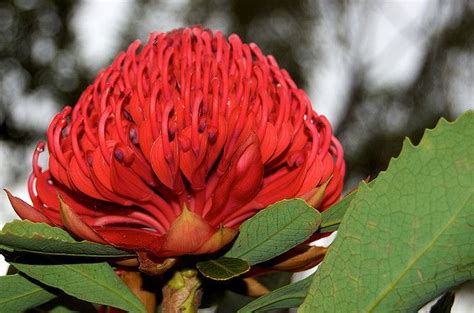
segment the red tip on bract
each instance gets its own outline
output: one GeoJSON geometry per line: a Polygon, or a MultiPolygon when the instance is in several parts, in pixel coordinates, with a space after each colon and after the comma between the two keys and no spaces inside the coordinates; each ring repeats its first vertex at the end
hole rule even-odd
{"type": "Polygon", "coordinates": [[[148,42],[142,46],[137,40],[96,77],[95,82],[84,91],[74,108],[67,107],[53,118],[48,131],[49,170],[38,167],[38,159],[46,144],[40,142],[33,156],[33,172],[29,181],[29,191],[34,207],[10,195],[11,203],[22,218],[46,222],[65,228],[78,237],[112,245],[127,250],[147,253],[159,257],[172,257],[178,255],[212,253],[229,243],[235,236],[241,223],[275,201],[296,197],[304,198],[322,211],[338,200],[342,189],[345,167],[342,147],[333,134],[328,120],[314,111],[307,96],[278,65],[272,57],[265,56],[255,44],[245,44],[235,35],[226,38],[221,34],[197,26],[164,33],[152,33],[148,42]]]}
{"type": "Polygon", "coordinates": [[[58,198],[60,205],[61,219],[66,229],[78,237],[84,239],[101,243],[106,243],[88,224],[84,223],[74,211],[64,202],[62,198],[58,194],[58,198]]]}
{"type": "Polygon", "coordinates": [[[12,206],[17,214],[20,218],[30,220],[36,222],[42,222],[50,225],[54,225],[51,220],[50,220],[41,212],[25,202],[19,198],[12,195],[8,190],[4,189],[12,206]]]}
{"type": "Polygon", "coordinates": [[[230,228],[224,228],[216,229],[212,226],[200,216],[190,211],[185,207],[179,217],[175,219],[169,230],[165,236],[165,240],[159,252],[160,256],[164,257],[185,254],[202,254],[215,252],[230,242],[238,232],[230,228]]]}

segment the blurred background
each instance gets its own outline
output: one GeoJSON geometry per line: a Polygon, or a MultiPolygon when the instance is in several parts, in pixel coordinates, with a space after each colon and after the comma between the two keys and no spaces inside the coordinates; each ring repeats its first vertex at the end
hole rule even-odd
{"type": "MultiPolygon", "coordinates": [[[[465,111],[474,107],[474,0],[371,1],[247,0],[198,0],[152,1],[99,0],[79,1],[53,0],[0,0],[0,185],[27,200],[26,181],[30,171],[30,160],[36,142],[43,137],[52,115],[66,105],[73,105],[87,85],[92,82],[98,70],[110,64],[116,54],[136,38],[146,41],[150,31],[164,31],[190,24],[200,24],[213,29],[221,29],[225,34],[237,33],[245,42],[256,42],[266,54],[273,54],[281,66],[287,69],[299,86],[307,91],[317,112],[328,117],[345,149],[348,170],[346,189],[352,189],[358,181],[369,176],[373,177],[386,168],[390,158],[398,155],[404,137],[409,137],[414,143],[418,142],[425,128],[433,128],[440,116],[452,120],[465,111]]],[[[0,197],[0,226],[15,217],[3,193],[0,197]]]]}

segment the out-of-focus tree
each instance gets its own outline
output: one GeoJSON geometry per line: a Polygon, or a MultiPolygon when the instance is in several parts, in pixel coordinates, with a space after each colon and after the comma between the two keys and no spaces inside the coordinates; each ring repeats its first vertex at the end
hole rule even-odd
{"type": "Polygon", "coordinates": [[[49,0],[36,1],[32,0],[10,0],[0,2],[0,141],[12,141],[16,144],[24,144],[38,137],[44,130],[39,130],[32,128],[28,125],[17,123],[12,115],[12,106],[19,104],[19,99],[29,95],[36,95],[49,97],[61,105],[74,103],[86,83],[84,71],[75,60],[75,56],[71,46],[74,39],[74,34],[70,29],[69,19],[77,5],[77,1],[49,0]]]}
{"type": "MultiPolygon", "coordinates": [[[[314,35],[331,31],[334,35],[335,46],[343,56],[345,69],[349,74],[349,82],[344,90],[333,90],[341,95],[339,106],[342,110],[335,130],[346,148],[346,158],[348,166],[348,180],[352,181],[369,176],[373,177],[387,166],[390,157],[398,155],[404,137],[408,136],[417,142],[425,128],[433,127],[440,117],[453,118],[459,113],[455,108],[453,95],[466,78],[456,78],[470,73],[473,81],[474,4],[469,0],[460,0],[447,3],[441,1],[427,3],[423,13],[424,20],[411,23],[398,30],[410,32],[425,43],[413,77],[403,84],[395,83],[380,86],[371,81],[372,64],[378,60],[367,60],[364,54],[364,45],[370,40],[375,30],[367,22],[367,12],[379,10],[385,2],[362,1],[354,2],[341,0],[335,1],[262,1],[240,0],[225,1],[217,0],[198,0],[187,3],[178,14],[184,24],[200,24],[213,27],[217,26],[228,33],[235,32],[246,42],[256,41],[265,53],[274,55],[282,67],[286,68],[300,87],[307,89],[313,86],[310,75],[326,60],[331,52],[314,35]]],[[[145,28],[139,17],[152,9],[166,11],[167,5],[161,2],[146,1],[137,5],[134,31],[145,28]]],[[[390,45],[375,58],[389,58],[390,45]]],[[[130,38],[131,31],[125,35],[130,38]]],[[[469,88],[469,84],[461,88],[469,88]]]]}
{"type": "Polygon", "coordinates": [[[205,24],[220,19],[226,21],[228,31],[239,34],[244,42],[257,42],[263,51],[274,56],[281,67],[287,69],[292,77],[299,86],[308,87],[307,69],[314,65],[316,50],[312,42],[312,33],[318,17],[318,11],[310,1],[300,0],[288,0],[276,1],[266,0],[262,1],[244,0],[221,1],[215,0],[200,0],[192,2],[186,17],[188,22],[205,24]]]}
{"type": "MultiPolygon", "coordinates": [[[[386,168],[390,158],[397,155],[406,136],[416,143],[421,139],[424,129],[434,127],[440,116],[452,120],[457,113],[455,96],[458,87],[468,89],[474,96],[474,3],[469,0],[451,2],[448,9],[446,3],[439,1],[427,7],[424,15],[429,20],[423,25],[426,38],[419,38],[426,43],[414,76],[405,85],[373,86],[368,80],[370,65],[356,59],[351,62],[352,66],[348,95],[343,106],[343,112],[336,133],[346,148],[346,158],[349,176],[360,178],[365,175],[375,175],[386,168]],[[465,75],[470,76],[466,81],[465,75]]],[[[342,13],[340,25],[344,25],[346,35],[351,26],[343,20],[348,17],[342,13]]],[[[474,108],[473,98],[470,107],[474,108]]]]}
{"type": "MultiPolygon", "coordinates": [[[[165,28],[171,14],[178,24],[200,24],[237,33],[246,41],[256,41],[264,52],[275,56],[281,66],[287,69],[300,87],[308,89],[312,87],[310,75],[326,60],[320,56],[331,52],[315,39],[315,34],[332,31],[339,54],[343,52],[349,78],[346,90],[333,90],[340,95],[341,111],[336,130],[346,149],[349,179],[375,174],[386,167],[390,157],[396,155],[405,136],[418,140],[424,128],[432,127],[440,115],[452,119],[458,112],[453,107],[456,103],[455,97],[460,84],[472,82],[474,43],[474,6],[471,0],[460,0],[447,3],[440,1],[426,5],[426,19],[418,24],[425,28],[417,34],[425,43],[416,71],[408,83],[400,84],[374,85],[370,77],[372,64],[363,55],[364,44],[373,31],[365,23],[366,13],[377,8],[384,2],[312,1],[302,0],[262,1],[240,0],[203,0],[176,2],[141,0],[132,3],[126,25],[122,25],[121,47],[125,47],[133,38],[140,37],[160,26],[165,28]]],[[[48,99],[56,103],[58,108],[67,104],[74,104],[80,93],[92,78],[86,64],[79,62],[70,20],[81,2],[57,0],[5,0],[0,5],[0,142],[16,151],[42,136],[45,131],[16,119],[13,110],[21,110],[28,97],[48,99]]]]}
{"type": "Polygon", "coordinates": [[[39,128],[22,118],[22,110],[36,110],[40,105],[42,101],[50,101],[56,103],[58,107],[74,103],[87,82],[83,69],[75,60],[76,56],[72,47],[74,35],[70,28],[69,19],[77,5],[77,1],[49,0],[8,0],[0,2],[0,145],[7,149],[10,157],[0,162],[8,162],[6,169],[7,177],[2,177],[6,183],[24,173],[25,167],[23,160],[27,159],[25,150],[26,146],[44,135],[45,129],[39,128]]]}

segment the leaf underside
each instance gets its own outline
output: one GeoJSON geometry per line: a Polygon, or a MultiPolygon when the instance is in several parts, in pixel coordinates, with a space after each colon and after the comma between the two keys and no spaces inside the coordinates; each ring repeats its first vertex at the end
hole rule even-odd
{"type": "Polygon", "coordinates": [[[0,310],[3,312],[9,312],[14,313],[19,312],[23,312],[28,309],[32,308],[47,302],[56,297],[56,295],[52,292],[43,288],[43,287],[32,280],[20,274],[14,274],[0,277],[0,310]]]}
{"type": "Polygon", "coordinates": [[[66,263],[56,260],[51,257],[44,258],[36,258],[31,262],[23,260],[16,260],[10,263],[21,272],[49,286],[60,289],[69,295],[88,302],[107,305],[115,307],[132,312],[145,312],[144,307],[138,299],[120,279],[108,263],[66,263]]]}

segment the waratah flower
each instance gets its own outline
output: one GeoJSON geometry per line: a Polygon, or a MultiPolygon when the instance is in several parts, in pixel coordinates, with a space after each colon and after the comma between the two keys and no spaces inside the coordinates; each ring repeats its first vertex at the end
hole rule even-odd
{"type": "Polygon", "coordinates": [[[301,197],[322,211],[339,199],[342,187],[345,167],[341,145],[333,135],[328,120],[314,111],[305,92],[297,87],[286,71],[280,68],[272,56],[265,56],[255,44],[244,44],[236,34],[226,38],[221,32],[192,27],[165,33],[152,33],[145,46],[136,40],[98,75],[94,83],[85,90],[74,108],[67,107],[53,118],[47,133],[47,145],[49,152],[49,170],[43,170],[37,163],[45,144],[39,143],[33,158],[33,170],[29,182],[29,191],[33,207],[10,195],[12,203],[20,217],[65,228],[80,238],[113,245],[129,251],[146,252],[161,257],[215,252],[233,239],[241,223],[270,204],[286,198],[301,197]]]}

